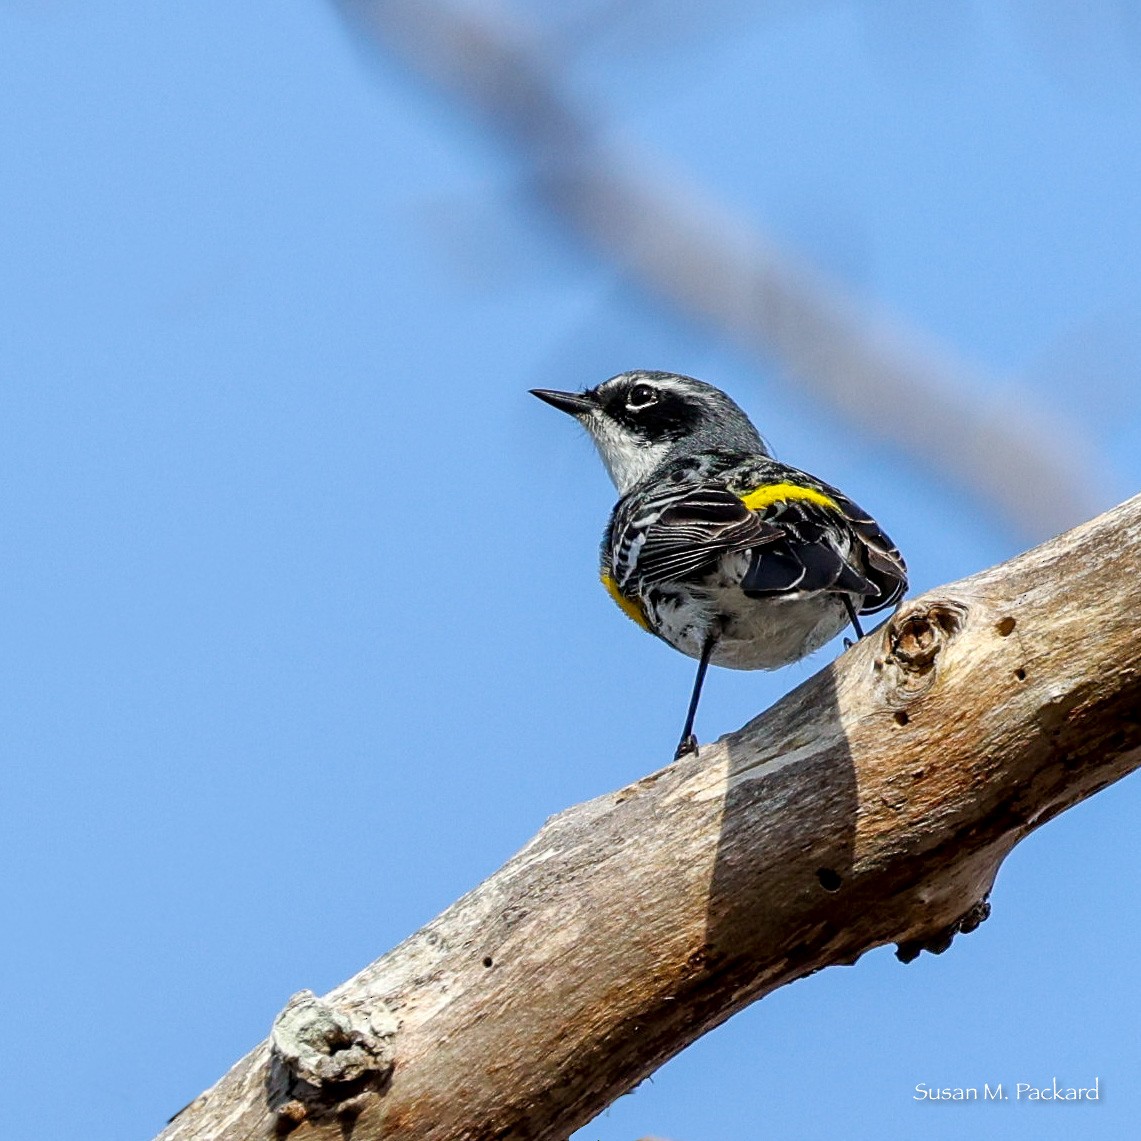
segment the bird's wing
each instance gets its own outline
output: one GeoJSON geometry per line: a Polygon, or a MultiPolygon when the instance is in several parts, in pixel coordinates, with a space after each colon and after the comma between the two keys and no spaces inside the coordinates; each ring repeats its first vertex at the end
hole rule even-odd
{"type": "Polygon", "coordinates": [[[742,496],[742,502],[752,506],[766,522],[780,531],[780,539],[757,550],[740,586],[749,595],[762,597],[797,591],[836,591],[864,596],[859,613],[874,613],[896,603],[906,588],[906,568],[897,549],[869,515],[836,489],[818,482],[802,483],[786,478],[766,483],[742,496]]]}
{"type": "Polygon", "coordinates": [[[623,502],[616,512],[610,542],[611,573],[621,588],[687,580],[705,572],[727,553],[760,547],[779,540],[783,533],[721,485],[707,484],[684,488],[668,487],[659,495],[623,502]]]}
{"type": "Polygon", "coordinates": [[[872,614],[894,605],[901,599],[908,586],[907,569],[902,555],[888,536],[870,515],[851,500],[834,489],[829,489],[841,512],[857,538],[865,575],[877,592],[866,599],[859,613],[872,614]]]}

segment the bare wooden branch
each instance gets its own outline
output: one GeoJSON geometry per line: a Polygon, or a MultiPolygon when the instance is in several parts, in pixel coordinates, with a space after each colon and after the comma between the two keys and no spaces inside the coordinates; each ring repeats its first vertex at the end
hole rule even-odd
{"type": "Polygon", "coordinates": [[[289,1134],[340,1141],[350,1121],[354,1140],[562,1139],[694,1039],[769,991],[830,964],[853,963],[869,949],[894,941],[902,958],[946,947],[955,933],[978,926],[999,864],[1016,842],[1056,814],[1141,765],[1141,652],[1135,594],[1141,567],[1141,497],[1017,559],[905,604],[895,617],[745,728],[635,784],[557,815],[501,870],[412,937],[320,1001],[301,995],[289,1007],[287,1049],[256,1048],[169,1125],[163,1141],[243,1141],[289,1134]],[[311,1058],[320,1049],[357,1051],[350,1069],[311,1058]],[[303,1077],[289,1060],[309,1051],[303,1077]]]}
{"type": "Polygon", "coordinates": [[[1105,507],[1103,464],[1073,426],[1056,422],[1022,394],[1016,403],[993,395],[1004,386],[904,322],[854,295],[788,251],[755,224],[736,216],[653,154],[629,146],[603,129],[597,108],[582,109],[560,85],[560,61],[548,58],[520,18],[498,5],[461,6],[418,0],[334,0],[374,44],[412,66],[458,99],[488,128],[507,140],[529,165],[533,197],[572,235],[677,310],[759,357],[779,362],[805,391],[871,437],[886,440],[929,470],[952,479],[1005,517],[1008,525],[1030,542],[1054,534],[1105,507]]]}

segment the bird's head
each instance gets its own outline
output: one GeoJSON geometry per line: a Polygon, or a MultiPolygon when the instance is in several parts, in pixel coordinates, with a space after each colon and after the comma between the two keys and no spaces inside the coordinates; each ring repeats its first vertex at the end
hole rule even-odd
{"type": "Polygon", "coordinates": [[[581,394],[536,388],[531,394],[576,418],[590,434],[619,492],[623,494],[666,461],[714,449],[767,454],[767,448],[743,411],[722,391],[697,379],[665,372],[640,370],[622,373],[581,394]]]}

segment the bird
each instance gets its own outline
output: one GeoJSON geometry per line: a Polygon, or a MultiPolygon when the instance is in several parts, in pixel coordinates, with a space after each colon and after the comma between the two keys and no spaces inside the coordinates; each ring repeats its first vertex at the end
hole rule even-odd
{"type": "Polygon", "coordinates": [[[635,370],[618,374],[580,393],[538,388],[530,394],[575,418],[592,439],[619,495],[601,542],[600,580],[626,617],[699,663],[675,760],[699,749],[693,730],[708,665],[747,670],[771,670],[792,663],[826,644],[850,623],[858,638],[864,637],[859,618],[897,605],[907,588],[907,568],[898,549],[871,516],[836,488],[775,458],[747,415],[724,391],[692,377],[656,370],[635,370]]]}

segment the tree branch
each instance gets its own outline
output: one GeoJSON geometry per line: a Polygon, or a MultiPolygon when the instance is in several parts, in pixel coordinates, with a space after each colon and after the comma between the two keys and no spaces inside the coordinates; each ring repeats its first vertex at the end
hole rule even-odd
{"type": "Polygon", "coordinates": [[[604,130],[596,108],[582,109],[560,85],[560,61],[547,58],[520,19],[498,5],[464,6],[418,0],[333,0],[372,44],[411,65],[456,98],[488,128],[510,143],[529,166],[532,197],[572,236],[681,313],[763,360],[775,360],[813,397],[869,436],[887,441],[922,466],[958,483],[1003,516],[1014,531],[1030,541],[1054,534],[1105,507],[1103,464],[1088,443],[1024,398],[994,399],[995,378],[982,375],[894,315],[859,299],[791,253],[758,227],[736,216],[651,154],[625,145],[604,130]]]}
{"type": "Polygon", "coordinates": [[[946,947],[955,933],[978,926],[998,867],[1012,846],[1048,819],[1141,765],[1141,654],[1135,590],[1141,570],[1141,495],[1098,519],[1014,560],[905,604],[896,616],[745,728],[630,786],[558,814],[502,869],[417,933],[319,1002],[306,994],[293,1001],[274,1026],[275,1053],[263,1043],[173,1121],[163,1141],[242,1141],[288,1134],[341,1141],[349,1123],[355,1140],[562,1139],[700,1035],[776,987],[893,941],[903,958],[946,947]]]}

